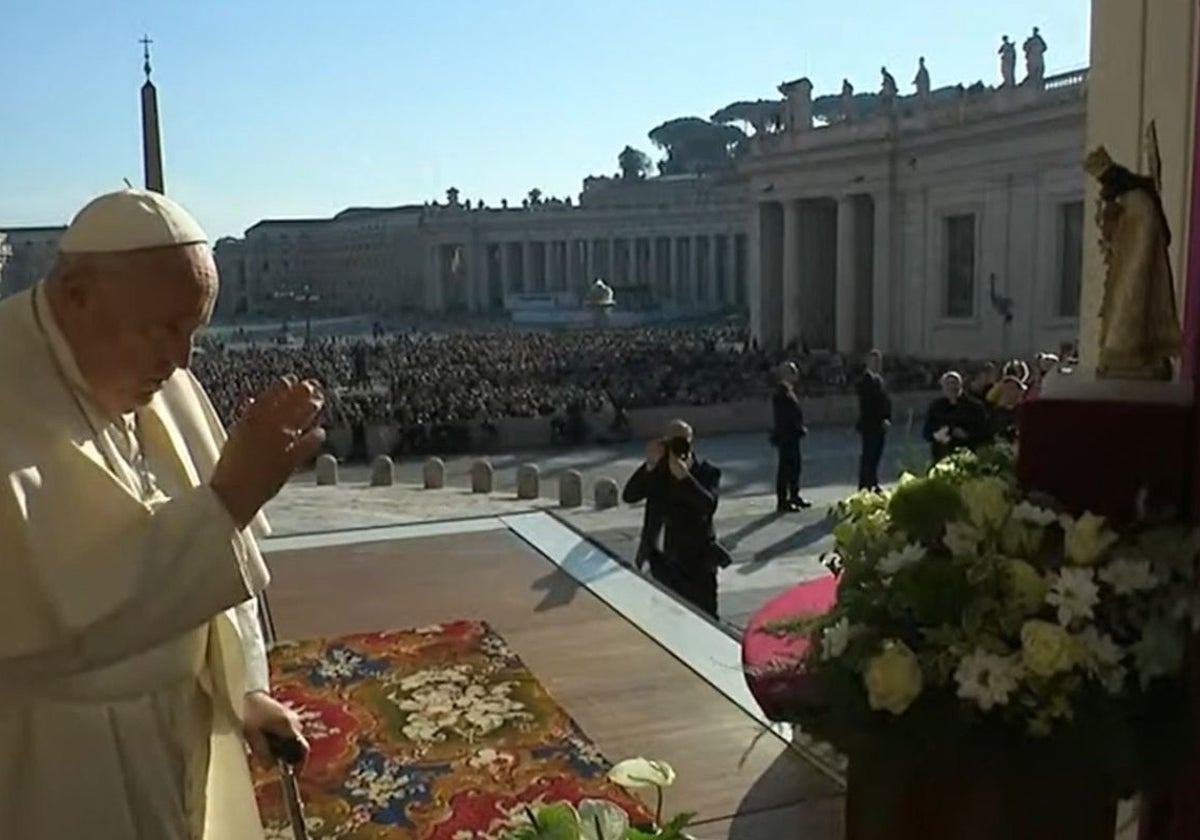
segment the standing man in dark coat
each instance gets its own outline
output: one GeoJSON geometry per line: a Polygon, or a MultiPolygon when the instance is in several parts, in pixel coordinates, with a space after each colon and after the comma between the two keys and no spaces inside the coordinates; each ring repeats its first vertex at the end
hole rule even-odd
{"type": "Polygon", "coordinates": [[[858,486],[860,490],[880,491],[879,466],[884,449],[887,431],[891,423],[892,405],[882,375],[883,356],[881,351],[874,349],[866,356],[866,368],[857,384],[859,412],[856,428],[861,438],[861,449],[858,486]]]}
{"type": "Polygon", "coordinates": [[[799,379],[799,370],[793,362],[785,362],[778,369],[779,382],[772,396],[773,424],[770,442],[778,451],[776,484],[777,512],[792,512],[811,507],[811,503],[800,497],[799,486],[802,466],[801,441],[807,434],[801,402],[796,390],[799,379]]]}
{"type": "Polygon", "coordinates": [[[648,443],[646,460],[628,480],[622,495],[623,501],[630,504],[646,500],[646,509],[636,563],[639,570],[649,563],[651,574],[659,583],[714,619],[718,617],[717,594],[717,569],[729,565],[729,555],[716,541],[713,519],[718,503],[720,470],[708,462],[698,460],[693,449],[694,436],[691,427],[680,419],[668,424],[665,436],[648,443]]]}

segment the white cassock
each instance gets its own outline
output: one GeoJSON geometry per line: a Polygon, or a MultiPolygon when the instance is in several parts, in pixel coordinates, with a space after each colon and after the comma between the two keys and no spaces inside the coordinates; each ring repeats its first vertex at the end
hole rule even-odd
{"type": "Polygon", "coordinates": [[[253,596],[264,589],[270,577],[251,533],[268,533],[265,518],[240,533],[207,484],[224,440],[224,429],[200,385],[188,371],[177,371],[149,406],[136,412],[141,435],[132,435],[133,417],[106,425],[72,386],[83,382],[67,345],[56,328],[40,286],[0,302],[0,839],[9,840],[260,840],[264,836],[253,795],[241,724],[244,692],[267,687],[266,659],[253,596]],[[146,451],[138,467],[138,436],[146,451]]]}

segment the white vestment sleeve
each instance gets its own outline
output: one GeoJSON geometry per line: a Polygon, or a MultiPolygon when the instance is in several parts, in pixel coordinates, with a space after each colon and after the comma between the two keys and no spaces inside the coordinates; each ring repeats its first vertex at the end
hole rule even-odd
{"type": "Polygon", "coordinates": [[[259,618],[259,606],[256,599],[251,599],[234,608],[245,661],[245,692],[260,691],[269,692],[270,686],[269,671],[265,643],[259,618]]]}
{"type": "Polygon", "coordinates": [[[51,530],[71,527],[70,523],[37,513],[38,500],[22,497],[21,487],[10,478],[9,486],[0,488],[0,533],[4,538],[3,559],[20,565],[28,599],[36,601],[41,621],[30,621],[30,608],[0,612],[0,681],[56,678],[99,668],[139,654],[206,623],[216,615],[247,600],[266,587],[270,576],[259,552],[251,550],[210,486],[197,486],[134,521],[100,544],[89,544],[75,556],[60,556],[51,530]]]}

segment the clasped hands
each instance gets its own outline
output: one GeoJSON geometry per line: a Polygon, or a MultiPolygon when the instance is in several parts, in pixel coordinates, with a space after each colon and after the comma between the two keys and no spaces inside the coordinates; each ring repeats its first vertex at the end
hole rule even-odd
{"type": "Polygon", "coordinates": [[[275,496],[295,470],[315,457],[325,439],[325,431],[315,423],[325,403],[323,387],[315,380],[299,380],[294,376],[285,376],[245,403],[240,415],[229,429],[228,437],[209,483],[239,528],[245,528],[265,503],[275,496]]]}

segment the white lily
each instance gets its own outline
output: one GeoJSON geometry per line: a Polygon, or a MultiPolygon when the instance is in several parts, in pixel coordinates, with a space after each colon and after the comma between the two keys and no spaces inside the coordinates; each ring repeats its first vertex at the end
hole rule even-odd
{"type": "Polygon", "coordinates": [[[616,764],[608,773],[609,780],[627,789],[650,787],[668,787],[675,781],[676,775],[674,769],[665,762],[636,757],[624,760],[616,764]]]}
{"type": "Polygon", "coordinates": [[[580,835],[582,840],[623,840],[630,827],[629,817],[623,809],[609,801],[594,799],[582,799],[576,808],[579,816],[580,835]]]}
{"type": "Polygon", "coordinates": [[[674,769],[666,762],[637,757],[620,761],[608,773],[608,780],[628,789],[633,789],[653,786],[656,792],[655,824],[661,824],[663,801],[663,789],[674,783],[676,776],[674,769]]]}

